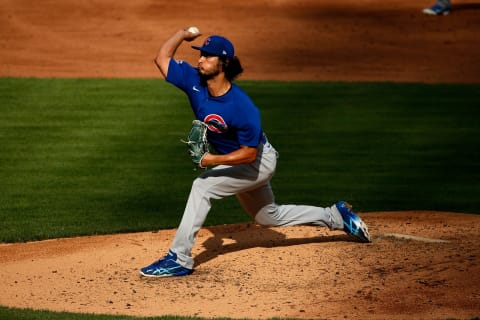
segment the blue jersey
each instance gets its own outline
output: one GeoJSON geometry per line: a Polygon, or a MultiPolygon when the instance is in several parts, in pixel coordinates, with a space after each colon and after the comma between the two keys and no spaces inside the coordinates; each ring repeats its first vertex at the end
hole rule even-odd
{"type": "Polygon", "coordinates": [[[210,95],[206,86],[202,84],[198,70],[184,61],[171,59],[166,80],[182,90],[187,94],[196,119],[203,121],[208,124],[208,140],[219,154],[226,154],[239,149],[241,145],[252,147],[256,147],[265,140],[261,126],[260,113],[258,109],[244,91],[233,82],[231,89],[225,94],[219,97],[214,97],[210,95]]]}

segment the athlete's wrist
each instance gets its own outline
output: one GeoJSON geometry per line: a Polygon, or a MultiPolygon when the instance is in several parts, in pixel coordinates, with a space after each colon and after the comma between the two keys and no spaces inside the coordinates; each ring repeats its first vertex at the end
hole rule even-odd
{"type": "Polygon", "coordinates": [[[202,168],[207,168],[209,165],[206,158],[211,155],[210,154],[209,152],[206,152],[202,157],[199,162],[199,166],[202,168]]]}

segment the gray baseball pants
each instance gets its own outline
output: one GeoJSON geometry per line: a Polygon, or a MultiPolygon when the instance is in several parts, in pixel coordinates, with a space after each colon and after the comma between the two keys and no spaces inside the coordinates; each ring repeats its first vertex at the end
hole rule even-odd
{"type": "Polygon", "coordinates": [[[447,8],[451,7],[451,1],[449,0],[437,0],[436,3],[437,4],[444,8],[447,8]]]}
{"type": "Polygon", "coordinates": [[[189,269],[193,269],[194,263],[191,253],[197,234],[204,222],[211,207],[211,199],[219,199],[235,195],[243,207],[255,220],[259,225],[271,226],[314,225],[327,227],[332,230],[343,229],[343,220],[335,205],[326,208],[302,205],[279,205],[275,203],[274,195],[270,185],[270,181],[275,172],[277,157],[277,151],[268,142],[259,146],[257,158],[254,163],[234,166],[219,165],[203,173],[194,180],[181,222],[174,238],[171,250],[177,254],[177,263],[189,269]]]}

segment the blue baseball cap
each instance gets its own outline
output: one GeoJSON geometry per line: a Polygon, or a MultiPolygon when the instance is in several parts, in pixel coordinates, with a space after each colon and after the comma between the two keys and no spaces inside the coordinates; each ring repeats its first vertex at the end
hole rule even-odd
{"type": "Polygon", "coordinates": [[[234,48],[232,43],[227,39],[221,36],[216,35],[212,35],[206,39],[201,47],[197,46],[192,46],[192,48],[215,56],[224,57],[230,59],[234,58],[234,48]]]}

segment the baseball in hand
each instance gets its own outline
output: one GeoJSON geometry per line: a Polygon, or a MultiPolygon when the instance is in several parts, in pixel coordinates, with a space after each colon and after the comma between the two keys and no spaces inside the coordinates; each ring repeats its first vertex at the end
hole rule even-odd
{"type": "Polygon", "coordinates": [[[197,27],[193,26],[192,26],[188,28],[187,31],[193,34],[199,34],[200,32],[200,31],[197,27]]]}

